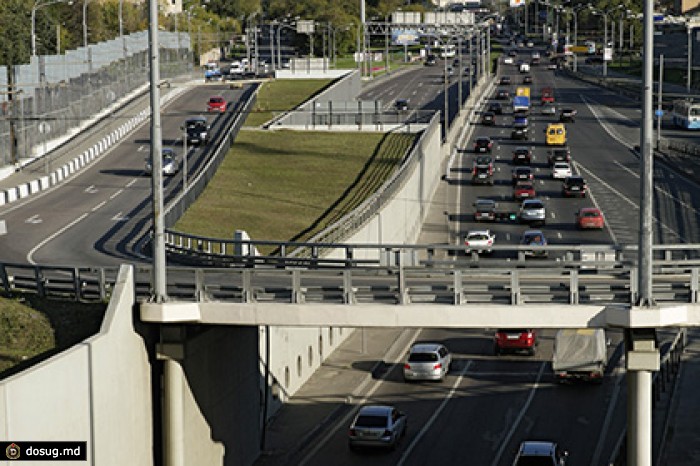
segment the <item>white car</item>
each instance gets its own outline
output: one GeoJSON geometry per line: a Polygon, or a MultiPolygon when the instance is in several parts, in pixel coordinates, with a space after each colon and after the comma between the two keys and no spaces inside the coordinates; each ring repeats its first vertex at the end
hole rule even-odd
{"type": "Polygon", "coordinates": [[[488,230],[472,230],[465,235],[464,242],[467,253],[475,252],[480,253],[488,253],[492,252],[491,246],[495,243],[495,234],[488,230]]]}
{"type": "Polygon", "coordinates": [[[570,164],[565,162],[557,162],[553,165],[552,172],[552,179],[564,179],[568,177],[572,176],[572,172],[570,164]]]}
{"type": "Polygon", "coordinates": [[[530,48],[534,47],[534,43],[532,41],[528,41],[527,43],[527,47],[530,48]]]}
{"type": "Polygon", "coordinates": [[[514,62],[514,61],[513,57],[507,56],[505,57],[504,58],[504,64],[511,64],[511,66],[514,62]]]}

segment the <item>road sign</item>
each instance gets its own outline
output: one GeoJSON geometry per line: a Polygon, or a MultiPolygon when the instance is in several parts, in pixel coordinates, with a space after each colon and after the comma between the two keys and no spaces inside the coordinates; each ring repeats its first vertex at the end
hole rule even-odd
{"type": "Polygon", "coordinates": [[[604,61],[612,61],[613,51],[614,50],[610,47],[605,47],[604,50],[603,57],[604,61]]]}
{"type": "Polygon", "coordinates": [[[659,118],[663,117],[664,113],[665,112],[661,109],[657,109],[656,111],[655,109],[655,115],[658,119],[659,118]]]}

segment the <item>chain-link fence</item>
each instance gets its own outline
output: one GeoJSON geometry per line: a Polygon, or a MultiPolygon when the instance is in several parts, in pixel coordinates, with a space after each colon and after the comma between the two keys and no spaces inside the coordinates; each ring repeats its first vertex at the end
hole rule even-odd
{"type": "MultiPolygon", "coordinates": [[[[9,87],[7,66],[0,68],[0,168],[34,156],[35,151],[48,141],[77,132],[93,117],[146,84],[149,78],[148,33],[144,31],[108,41],[69,51],[63,55],[33,56],[29,64],[11,67],[13,86],[9,87]]],[[[159,31],[160,76],[166,80],[192,71],[191,43],[188,33],[159,31]]]]}

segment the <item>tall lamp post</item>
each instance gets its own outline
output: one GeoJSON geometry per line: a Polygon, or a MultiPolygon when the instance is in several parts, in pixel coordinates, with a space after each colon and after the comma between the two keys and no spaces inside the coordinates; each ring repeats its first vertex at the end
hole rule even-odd
{"type": "Polygon", "coordinates": [[[597,10],[591,7],[591,13],[599,16],[603,16],[604,22],[604,33],[603,56],[603,76],[607,76],[607,63],[606,59],[605,52],[608,46],[608,28],[607,24],[608,18],[608,11],[597,10]]]}
{"type": "Polygon", "coordinates": [[[591,4],[587,4],[585,5],[581,5],[577,7],[575,7],[571,9],[574,19],[574,45],[578,45],[577,43],[578,25],[578,21],[577,16],[578,12],[591,7],[591,4]]]}
{"type": "Polygon", "coordinates": [[[74,1],[70,0],[68,1],[62,0],[55,0],[43,3],[39,0],[37,0],[33,6],[31,12],[31,44],[32,56],[36,56],[36,13],[39,9],[55,4],[64,2],[68,5],[72,5],[74,1]]]}

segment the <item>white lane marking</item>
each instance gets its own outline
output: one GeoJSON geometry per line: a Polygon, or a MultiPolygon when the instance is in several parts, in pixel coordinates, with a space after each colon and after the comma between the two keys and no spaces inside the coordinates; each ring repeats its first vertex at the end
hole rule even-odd
{"type": "Polygon", "coordinates": [[[84,192],[88,193],[93,194],[98,192],[98,189],[93,185],[88,186],[90,187],[85,188],[84,192]]]}
{"type": "Polygon", "coordinates": [[[119,195],[123,192],[123,189],[119,189],[119,190],[112,194],[109,198],[111,200],[118,196],[119,195]]]}
{"type": "Polygon", "coordinates": [[[25,223],[32,224],[39,224],[43,222],[43,221],[38,214],[37,214],[30,217],[25,220],[25,223]]]}
{"type": "Polygon", "coordinates": [[[43,240],[33,248],[31,249],[27,255],[27,262],[33,265],[37,265],[36,264],[32,257],[35,252],[46,244],[54,239],[81,221],[89,215],[88,213],[85,213],[79,217],[68,224],[43,240]]]}
{"type": "Polygon", "coordinates": [[[97,205],[92,208],[91,211],[94,212],[104,206],[107,202],[108,201],[102,201],[97,205]]]}
{"type": "Polygon", "coordinates": [[[136,178],[135,178],[125,185],[126,188],[130,187],[135,183],[136,183],[138,179],[136,178]]]}
{"type": "Polygon", "coordinates": [[[137,152],[145,152],[150,150],[150,145],[142,145],[138,147],[137,152]]]}
{"type": "Polygon", "coordinates": [[[456,379],[447,395],[429,419],[423,426],[423,427],[413,439],[401,456],[397,466],[402,466],[409,457],[415,447],[422,438],[427,432],[440,414],[444,409],[449,401],[453,398],[457,388],[465,376],[473,361],[469,360],[456,379]]]}
{"type": "Polygon", "coordinates": [[[620,390],[620,384],[623,379],[622,375],[618,375],[611,397],[612,399],[608,405],[608,409],[604,421],[603,425],[600,431],[598,442],[592,458],[591,464],[600,464],[600,458],[603,446],[608,437],[607,434],[608,433],[614,410],[617,403],[620,390]]]}
{"type": "Polygon", "coordinates": [[[513,435],[518,427],[531,403],[538,388],[545,367],[547,363],[542,362],[536,380],[531,389],[527,399],[520,412],[514,422],[512,423],[511,428],[503,440],[490,466],[496,466],[500,464],[500,460],[513,435]]]}
{"type": "Polygon", "coordinates": [[[416,95],[418,91],[416,90],[414,90],[411,95],[416,95]]]}
{"type": "Polygon", "coordinates": [[[120,222],[129,220],[129,218],[131,217],[122,215],[122,214],[121,210],[120,212],[114,215],[111,219],[113,221],[120,222]]]}
{"type": "MultiPolygon", "coordinates": [[[[589,103],[590,99],[585,96],[581,95],[580,97],[587,106],[593,115],[601,126],[609,135],[611,137],[624,146],[629,148],[633,148],[634,144],[632,144],[623,139],[612,127],[612,126],[602,120],[602,114],[589,103]]],[[[612,110],[610,110],[616,113],[618,118],[624,119],[631,122],[634,121],[617,112],[612,110]]]]}
{"type": "MultiPolygon", "coordinates": [[[[356,413],[361,405],[371,398],[384,380],[380,378],[374,381],[374,384],[367,394],[361,397],[360,398],[353,409],[351,410],[341,419],[334,426],[330,428],[326,434],[299,463],[299,466],[302,466],[308,463],[318,452],[336,433],[341,428],[346,428],[349,424],[350,420],[356,413]]],[[[412,337],[408,339],[409,342],[405,345],[398,354],[397,358],[401,355],[406,354],[422,329],[415,329],[412,337]]]]}

